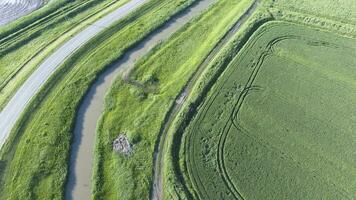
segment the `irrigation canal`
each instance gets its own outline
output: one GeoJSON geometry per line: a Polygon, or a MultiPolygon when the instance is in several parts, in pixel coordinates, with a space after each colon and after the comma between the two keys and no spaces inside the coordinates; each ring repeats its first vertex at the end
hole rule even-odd
{"type": "Polygon", "coordinates": [[[184,11],[168,20],[165,25],[155,31],[133,48],[124,54],[125,55],[100,75],[96,82],[90,88],[81,105],[77,114],[77,118],[74,131],[74,139],[72,145],[72,149],[70,161],[69,178],[66,189],[66,199],[90,199],[91,185],[91,181],[93,166],[93,159],[94,143],[97,123],[104,109],[104,101],[105,95],[117,76],[123,72],[128,70],[134,66],[135,61],[146,54],[157,45],[168,38],[192,19],[200,14],[215,2],[217,0],[200,0],[196,3],[195,3],[184,11]]]}

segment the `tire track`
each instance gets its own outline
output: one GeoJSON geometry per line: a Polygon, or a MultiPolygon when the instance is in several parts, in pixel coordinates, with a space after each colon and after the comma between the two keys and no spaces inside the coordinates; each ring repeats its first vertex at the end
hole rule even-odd
{"type": "Polygon", "coordinates": [[[229,118],[225,125],[221,135],[219,139],[218,148],[218,156],[219,170],[225,183],[230,189],[230,191],[236,194],[235,198],[240,199],[244,199],[242,195],[239,193],[237,188],[231,179],[228,173],[225,163],[225,144],[229,134],[232,127],[235,127],[238,131],[242,131],[238,124],[238,114],[244,102],[248,95],[252,91],[257,91],[261,88],[253,85],[259,73],[265,59],[272,54],[274,50],[273,47],[278,43],[286,39],[290,39],[292,36],[285,36],[279,37],[274,39],[267,44],[266,49],[260,56],[257,63],[254,68],[245,85],[243,91],[239,95],[238,99],[234,106],[229,118]]]}
{"type": "MultiPolygon", "coordinates": [[[[232,110],[224,126],[222,133],[219,138],[218,148],[217,150],[218,156],[217,156],[219,167],[219,171],[224,182],[229,189],[234,195],[236,199],[243,199],[243,196],[239,192],[237,188],[234,184],[229,175],[228,170],[225,165],[225,144],[227,140],[229,134],[232,127],[234,127],[238,130],[246,134],[238,124],[239,112],[248,95],[253,91],[257,91],[261,89],[261,87],[255,86],[254,83],[259,73],[264,62],[269,56],[275,52],[274,48],[276,44],[284,40],[291,39],[304,39],[299,36],[292,35],[280,36],[282,37],[275,38],[268,42],[263,53],[259,56],[257,64],[254,65],[253,70],[245,84],[243,89],[238,96],[238,98],[234,105],[232,110]]],[[[204,120],[208,113],[207,113],[210,108],[213,104],[216,99],[221,93],[224,84],[228,81],[232,74],[231,72],[230,74],[226,74],[227,77],[218,89],[216,94],[210,98],[207,103],[203,108],[202,113],[197,119],[195,123],[199,124],[200,121],[204,120]]],[[[190,146],[186,143],[186,148],[190,154],[190,157],[194,157],[194,145],[190,146]]],[[[194,126],[192,132],[194,133],[201,132],[198,127],[194,126]]],[[[324,45],[322,41],[317,40],[317,42],[313,45],[324,45]]],[[[194,169],[194,164],[187,162],[190,167],[194,169]]],[[[193,141],[193,134],[190,135],[188,140],[193,141]]],[[[200,182],[199,180],[194,180],[196,184],[200,182]]],[[[195,179],[194,174],[189,175],[195,179]]],[[[255,43],[254,41],[250,41],[251,44],[255,43]]]]}

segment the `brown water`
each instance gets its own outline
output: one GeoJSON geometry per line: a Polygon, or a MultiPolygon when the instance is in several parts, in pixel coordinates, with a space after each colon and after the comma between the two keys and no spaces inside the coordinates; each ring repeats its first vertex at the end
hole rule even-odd
{"type": "Polygon", "coordinates": [[[104,109],[104,99],[105,95],[115,79],[118,75],[132,67],[137,59],[148,53],[153,47],[165,40],[166,40],[174,33],[193,18],[197,16],[203,11],[213,4],[217,0],[200,0],[180,14],[175,16],[171,19],[162,27],[153,32],[149,36],[128,52],[120,59],[102,74],[101,74],[96,82],[91,87],[88,93],[85,97],[79,109],[75,126],[70,163],[69,177],[66,189],[66,199],[77,199],[81,200],[86,199],[90,199],[94,144],[96,128],[97,123],[104,109]]]}

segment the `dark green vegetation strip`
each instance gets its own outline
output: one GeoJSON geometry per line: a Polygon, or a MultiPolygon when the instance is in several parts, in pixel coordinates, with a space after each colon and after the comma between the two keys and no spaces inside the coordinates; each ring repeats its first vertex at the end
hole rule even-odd
{"type": "Polygon", "coordinates": [[[96,167],[94,179],[96,183],[96,198],[101,199],[120,198],[127,199],[147,199],[149,195],[149,189],[152,178],[152,167],[153,153],[158,134],[165,122],[165,118],[180,92],[197,69],[199,65],[223,36],[250,4],[250,1],[235,2],[228,0],[222,0],[198,18],[194,20],[179,31],[169,40],[154,50],[146,57],[138,62],[129,77],[139,82],[144,88],[132,85],[120,79],[116,81],[106,99],[106,109],[98,128],[98,135],[96,147],[96,167]],[[128,158],[120,155],[112,151],[112,142],[120,132],[125,132],[134,146],[134,154],[128,158]]]}
{"type": "Polygon", "coordinates": [[[356,99],[354,91],[356,87],[355,76],[356,41],[299,25],[281,22],[267,23],[255,33],[247,44],[231,63],[215,85],[188,129],[185,144],[187,166],[190,180],[201,199],[228,199],[235,198],[256,199],[351,199],[356,197],[354,180],[356,173],[354,155],[356,141],[354,135],[356,130],[354,114],[356,110],[354,103],[356,99]]]}
{"type": "Polygon", "coordinates": [[[62,1],[50,3],[32,14],[11,24],[0,29],[0,111],[16,90],[39,64],[47,56],[56,48],[78,31],[94,20],[99,18],[102,13],[119,6],[127,0],[114,1],[108,0],[101,1],[93,0],[86,0],[82,1],[78,0],[72,2],[62,1]]]}
{"type": "Polygon", "coordinates": [[[170,16],[189,5],[193,2],[191,1],[152,0],[140,9],[111,27],[95,38],[67,60],[61,68],[49,81],[36,98],[32,102],[20,121],[12,132],[8,141],[1,150],[1,190],[0,199],[62,199],[67,172],[67,164],[69,157],[70,144],[76,111],[81,100],[89,86],[103,69],[108,67],[113,63],[129,48],[133,46],[166,21],[170,16]]]}

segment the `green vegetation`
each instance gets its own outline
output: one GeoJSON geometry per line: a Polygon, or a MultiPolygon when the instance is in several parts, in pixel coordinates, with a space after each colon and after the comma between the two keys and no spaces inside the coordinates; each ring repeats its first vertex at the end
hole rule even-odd
{"type": "Polygon", "coordinates": [[[95,199],[115,199],[120,197],[124,199],[148,199],[152,176],[152,164],[154,147],[159,133],[166,116],[180,92],[205,58],[223,36],[251,3],[250,1],[233,2],[229,0],[221,0],[210,9],[198,18],[188,24],[170,39],[162,44],[148,55],[137,63],[128,79],[138,81],[142,87],[132,85],[126,81],[119,79],[115,82],[106,99],[106,109],[98,127],[98,131],[95,156],[94,193],[95,199]],[[134,154],[128,158],[119,155],[112,151],[112,142],[120,132],[125,132],[134,145],[134,154]]]}
{"type": "Polygon", "coordinates": [[[114,1],[108,0],[101,1],[91,0],[81,1],[77,0],[72,2],[64,1],[53,1],[41,9],[21,20],[0,28],[0,111],[16,90],[47,56],[61,44],[70,38],[74,34],[82,29],[95,20],[126,2],[127,0],[114,1]]]}
{"type": "Polygon", "coordinates": [[[341,21],[345,23],[350,23],[356,26],[356,2],[347,0],[316,0],[312,1],[306,0],[274,0],[273,6],[278,8],[283,11],[288,10],[295,12],[308,14],[315,15],[321,17],[325,19],[331,19],[337,21],[341,21]]]}
{"type": "Polygon", "coordinates": [[[356,109],[353,103],[356,99],[354,91],[356,87],[354,67],[356,41],[304,26],[281,22],[272,22],[263,26],[255,33],[241,51],[229,65],[210,92],[193,121],[187,130],[184,148],[187,170],[196,195],[202,199],[229,199],[242,197],[246,199],[351,199],[356,197],[353,178],[356,174],[354,156],[354,114],[356,109]]]}
{"type": "Polygon", "coordinates": [[[356,37],[356,15],[354,11],[356,7],[356,1],[348,1],[340,0],[336,1],[330,0],[305,1],[305,0],[300,1],[290,0],[292,1],[280,0],[273,0],[272,2],[266,1],[269,2],[268,11],[270,13],[278,20],[289,21],[293,22],[302,23],[312,27],[315,27],[325,29],[342,34],[343,35],[351,37],[356,37]]]}
{"type": "Polygon", "coordinates": [[[191,1],[152,0],[123,20],[114,25],[95,38],[67,60],[60,69],[45,86],[24,113],[22,118],[12,132],[9,139],[1,150],[0,163],[1,174],[0,199],[62,199],[64,186],[67,174],[67,166],[75,114],[80,101],[90,85],[101,71],[112,64],[116,60],[127,50],[161,25],[171,16],[191,4],[191,1]]]}

